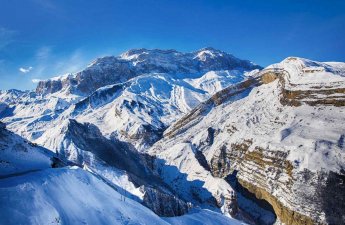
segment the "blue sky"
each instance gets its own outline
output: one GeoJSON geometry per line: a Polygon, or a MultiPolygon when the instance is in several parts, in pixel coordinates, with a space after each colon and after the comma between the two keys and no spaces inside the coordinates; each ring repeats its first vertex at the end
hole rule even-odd
{"type": "Polygon", "coordinates": [[[80,0],[0,0],[0,89],[34,89],[33,79],[43,79],[70,72],[76,72],[84,67],[95,58],[106,55],[117,55],[128,49],[141,47],[150,48],[176,49],[182,51],[193,51],[202,47],[211,46],[229,52],[240,58],[248,59],[264,66],[280,61],[288,56],[298,56],[321,61],[345,61],[345,1],[341,0],[322,1],[318,0],[269,0],[265,1],[249,0],[224,1],[212,0],[147,0],[97,0],[92,1],[80,0]]]}

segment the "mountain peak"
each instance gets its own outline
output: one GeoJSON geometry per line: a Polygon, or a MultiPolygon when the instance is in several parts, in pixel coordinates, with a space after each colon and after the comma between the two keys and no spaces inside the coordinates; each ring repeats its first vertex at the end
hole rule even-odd
{"type": "Polygon", "coordinates": [[[134,48],[136,49],[131,49],[125,52],[120,55],[121,58],[125,58],[129,57],[133,55],[139,54],[143,54],[145,52],[149,50],[145,48],[134,48]]]}
{"type": "Polygon", "coordinates": [[[216,49],[212,47],[205,47],[203,48],[202,48],[196,51],[197,52],[208,51],[213,52],[224,53],[226,53],[218,49],[216,49]]]}
{"type": "Polygon", "coordinates": [[[219,50],[215,49],[211,47],[207,47],[199,50],[194,53],[196,56],[193,58],[197,58],[201,60],[201,61],[205,61],[211,58],[211,59],[216,58],[220,58],[226,55],[226,56],[230,56],[234,58],[236,58],[229,54],[219,50]]]}
{"type": "Polygon", "coordinates": [[[136,49],[131,49],[125,52],[120,55],[120,58],[130,60],[138,58],[140,56],[146,55],[150,55],[150,56],[175,54],[177,53],[181,54],[183,54],[174,49],[152,49],[142,48],[138,48],[136,49]]]}

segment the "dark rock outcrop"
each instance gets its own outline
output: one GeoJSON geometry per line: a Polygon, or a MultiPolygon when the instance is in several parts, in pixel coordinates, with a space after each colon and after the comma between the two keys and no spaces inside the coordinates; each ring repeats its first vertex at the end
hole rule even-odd
{"type": "Polygon", "coordinates": [[[5,124],[0,121],[0,129],[5,129],[6,128],[6,124],[5,124]]]}
{"type": "Polygon", "coordinates": [[[187,203],[180,199],[174,195],[167,193],[165,193],[156,189],[150,187],[142,186],[141,189],[144,193],[143,204],[144,205],[149,208],[157,214],[157,215],[162,216],[168,217],[175,216],[179,216],[183,215],[188,212],[188,210],[193,206],[189,203],[187,203]]]}

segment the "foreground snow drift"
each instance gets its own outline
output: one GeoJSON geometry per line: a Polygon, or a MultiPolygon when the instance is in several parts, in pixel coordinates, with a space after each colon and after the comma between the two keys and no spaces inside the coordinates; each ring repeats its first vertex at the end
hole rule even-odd
{"type": "Polygon", "coordinates": [[[201,220],[207,222],[202,224],[211,224],[212,220],[206,218],[210,216],[219,224],[240,224],[235,221],[216,213],[201,210],[185,216],[176,218],[170,218],[165,221],[147,208],[137,202],[127,198],[126,199],[108,185],[91,174],[77,167],[70,168],[50,169],[29,173],[25,175],[8,178],[0,180],[0,224],[105,224],[147,224],[151,225],[158,224],[201,224],[201,220]]]}

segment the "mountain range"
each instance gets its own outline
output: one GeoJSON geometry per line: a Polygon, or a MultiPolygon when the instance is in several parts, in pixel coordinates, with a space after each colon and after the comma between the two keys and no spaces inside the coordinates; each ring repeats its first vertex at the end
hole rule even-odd
{"type": "Polygon", "coordinates": [[[297,57],[289,57],[265,68],[222,51],[210,47],[186,54],[175,50],[145,49],[132,49],[120,55],[98,58],[81,71],[40,81],[34,91],[6,90],[0,91],[0,209],[3,213],[0,224],[40,224],[48,222],[55,224],[286,224],[344,224],[345,196],[345,62],[319,62],[297,57]]]}

